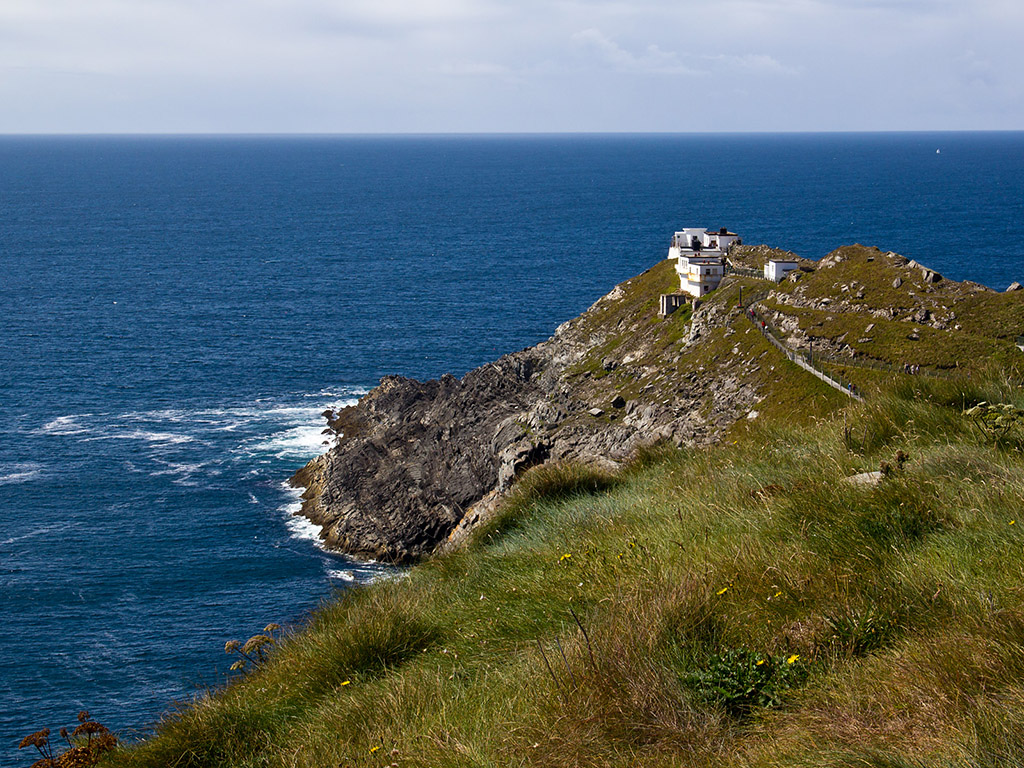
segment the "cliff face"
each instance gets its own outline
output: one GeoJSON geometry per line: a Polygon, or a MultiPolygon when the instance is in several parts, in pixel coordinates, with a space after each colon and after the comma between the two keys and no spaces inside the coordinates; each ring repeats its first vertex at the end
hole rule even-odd
{"type": "MultiPolygon", "coordinates": [[[[496,502],[521,472],[545,461],[576,460],[613,468],[642,446],[664,440],[695,446],[712,442],[742,418],[756,419],[759,409],[806,413],[810,398],[831,409],[845,398],[788,363],[766,343],[740,306],[754,300],[794,348],[813,343],[816,350],[898,366],[906,360],[936,369],[958,367],[988,357],[1009,363],[1018,352],[1010,339],[1024,330],[1024,292],[1001,295],[978,286],[947,281],[895,255],[851,245],[816,263],[807,262],[779,286],[751,277],[730,276],[694,311],[689,304],[668,318],[657,318],[658,295],[678,290],[673,264],[666,260],[616,288],[579,317],[562,325],[549,340],[468,372],[461,380],[448,375],[429,383],[388,376],[356,405],[328,417],[338,443],[294,475],[293,484],[306,488],[301,513],[320,526],[326,546],[362,558],[407,563],[460,541],[493,511],[496,502]]],[[[737,266],[755,270],[777,251],[759,246],[742,248],[733,256],[737,266]]]]}
{"type": "Polygon", "coordinates": [[[612,467],[633,453],[639,445],[667,438],[681,444],[707,442],[746,411],[756,394],[737,377],[708,379],[695,375],[677,380],[667,375],[667,365],[721,321],[722,307],[709,302],[691,323],[689,307],[662,321],[656,317],[658,294],[675,290],[678,283],[668,261],[617,287],[579,317],[559,327],[551,339],[468,372],[461,380],[450,376],[427,382],[388,376],[356,405],[329,416],[329,425],[339,436],[336,446],[295,474],[292,482],[306,488],[301,513],[320,526],[327,546],[359,557],[405,563],[433,552],[462,523],[459,534],[464,534],[524,469],[545,461],[574,459],[612,467]]]}

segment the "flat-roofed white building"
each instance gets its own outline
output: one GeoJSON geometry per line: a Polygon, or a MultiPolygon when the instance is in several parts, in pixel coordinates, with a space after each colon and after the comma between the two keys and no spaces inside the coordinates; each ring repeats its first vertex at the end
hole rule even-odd
{"type": "Polygon", "coordinates": [[[764,265],[764,275],[765,279],[775,282],[780,282],[788,273],[798,269],[798,262],[793,260],[781,260],[771,259],[764,265]]]}
{"type": "Polygon", "coordinates": [[[701,297],[714,290],[718,287],[724,276],[724,260],[720,257],[709,257],[692,256],[688,257],[682,257],[677,261],[676,270],[680,278],[681,290],[695,297],[701,297]]]}
{"type": "Polygon", "coordinates": [[[738,235],[723,228],[716,232],[700,228],[685,228],[674,233],[667,258],[676,260],[676,270],[680,279],[681,291],[695,297],[700,297],[717,288],[724,276],[725,264],[725,255],[732,246],[741,242],[738,235]]]}

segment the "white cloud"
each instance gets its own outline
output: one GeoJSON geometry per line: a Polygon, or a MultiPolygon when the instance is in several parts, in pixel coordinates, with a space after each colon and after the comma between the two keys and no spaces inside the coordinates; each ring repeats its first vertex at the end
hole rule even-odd
{"type": "Polygon", "coordinates": [[[777,75],[794,75],[799,73],[797,69],[784,65],[772,56],[765,54],[757,54],[752,53],[740,55],[720,55],[703,57],[708,61],[720,65],[724,68],[740,72],[756,74],[777,75]]]}
{"type": "Polygon", "coordinates": [[[1018,73],[1024,69],[1024,2],[1017,0],[585,0],[152,0],[1,0],[0,9],[0,131],[67,130],[132,131],[191,130],[259,131],[676,130],[887,128],[1024,128],[1024,98],[1018,73]],[[707,92],[736,94],[732,108],[704,116],[695,127],[684,100],[667,90],[688,79],[707,92]]]}
{"type": "Polygon", "coordinates": [[[650,44],[639,54],[635,54],[625,49],[607,37],[597,29],[591,28],[572,34],[572,41],[585,50],[594,53],[601,62],[617,71],[640,74],[694,75],[700,72],[683,64],[675,53],[663,51],[656,45],[650,44]]]}

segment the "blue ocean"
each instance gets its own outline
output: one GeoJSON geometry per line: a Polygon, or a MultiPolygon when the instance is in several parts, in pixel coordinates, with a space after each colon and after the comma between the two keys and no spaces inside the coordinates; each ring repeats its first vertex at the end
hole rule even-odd
{"type": "Polygon", "coordinates": [[[168,708],[226,680],[225,640],[246,638],[271,622],[296,626],[338,590],[394,574],[381,565],[359,563],[319,550],[314,529],[292,516],[297,496],[283,482],[324,447],[322,411],[351,402],[389,372],[423,378],[464,371],[541,340],[618,283],[664,258],[672,232],[684,226],[730,227],[749,244],[765,242],[813,259],[854,241],[897,251],[957,280],[970,279],[1001,290],[1024,275],[1024,133],[774,135],[383,137],[0,137],[0,619],[0,764],[29,764],[16,743],[36,728],[70,725],[80,708],[128,736],[145,732],[168,708]]]}

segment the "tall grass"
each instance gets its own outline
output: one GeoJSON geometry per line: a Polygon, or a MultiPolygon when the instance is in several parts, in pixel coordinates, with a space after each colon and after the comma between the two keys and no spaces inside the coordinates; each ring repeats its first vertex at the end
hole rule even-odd
{"type": "Polygon", "coordinates": [[[576,464],[541,468],[528,473],[493,526],[472,547],[413,568],[406,579],[359,589],[321,611],[305,629],[286,639],[265,665],[168,718],[149,741],[114,756],[107,764],[129,766],[613,766],[988,766],[1020,764],[1024,751],[1024,585],[1024,456],[1011,444],[996,445],[973,427],[962,411],[973,400],[1019,398],[1000,384],[927,383],[882,395],[809,427],[775,422],[750,429],[734,443],[701,450],[657,447],[616,478],[576,464]],[[886,463],[891,467],[877,487],[852,485],[846,478],[886,463]]]}

